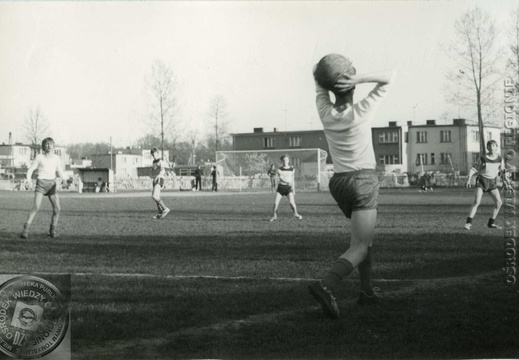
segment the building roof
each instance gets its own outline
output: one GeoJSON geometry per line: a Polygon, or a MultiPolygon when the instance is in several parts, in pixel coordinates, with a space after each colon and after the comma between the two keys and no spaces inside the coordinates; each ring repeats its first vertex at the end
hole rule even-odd
{"type": "Polygon", "coordinates": [[[235,136],[245,136],[255,135],[259,136],[266,135],[270,135],[277,134],[275,135],[296,134],[303,134],[308,133],[306,134],[315,133],[322,133],[325,131],[322,129],[317,129],[315,130],[284,131],[277,131],[263,132],[263,130],[255,132],[245,133],[235,133],[230,135],[235,136]]]}

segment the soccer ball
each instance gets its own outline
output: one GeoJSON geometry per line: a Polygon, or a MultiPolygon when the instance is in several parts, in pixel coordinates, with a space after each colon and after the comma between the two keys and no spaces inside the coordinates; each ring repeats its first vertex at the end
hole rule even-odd
{"type": "Polygon", "coordinates": [[[335,84],[339,78],[342,74],[347,73],[353,75],[357,72],[349,59],[341,55],[337,54],[328,54],[321,59],[316,66],[314,73],[314,77],[318,84],[324,88],[328,90],[333,90],[335,84]]]}

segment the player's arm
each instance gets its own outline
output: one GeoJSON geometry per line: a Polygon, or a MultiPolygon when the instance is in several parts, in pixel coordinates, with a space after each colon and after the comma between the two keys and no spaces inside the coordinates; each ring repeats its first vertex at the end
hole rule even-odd
{"type": "Polygon", "coordinates": [[[57,165],[57,169],[58,177],[63,181],[64,181],[66,177],[64,173],[62,168],[60,159],[58,157],[57,165]]]}
{"type": "Polygon", "coordinates": [[[476,164],[472,166],[470,170],[468,175],[466,185],[464,185],[468,188],[470,188],[471,184],[470,183],[472,176],[478,173],[482,166],[482,163],[481,158],[476,164]]]}
{"type": "Polygon", "coordinates": [[[36,156],[36,157],[31,164],[27,171],[26,177],[26,181],[27,180],[31,181],[33,173],[37,168],[39,165],[39,156],[36,156]]]}
{"type": "Polygon", "coordinates": [[[362,74],[356,75],[352,75],[345,73],[341,77],[337,82],[335,86],[335,90],[339,92],[344,92],[349,90],[355,87],[356,85],[364,83],[377,83],[383,85],[390,84],[393,80],[395,74],[394,70],[383,70],[362,74]]]}

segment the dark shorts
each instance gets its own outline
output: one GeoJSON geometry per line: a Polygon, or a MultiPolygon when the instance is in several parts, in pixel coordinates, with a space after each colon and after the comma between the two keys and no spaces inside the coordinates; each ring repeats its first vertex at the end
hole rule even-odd
{"type": "Polygon", "coordinates": [[[55,195],[57,191],[56,180],[38,179],[37,180],[35,191],[41,193],[45,196],[48,196],[55,195]]]}
{"type": "Polygon", "coordinates": [[[164,184],[164,178],[160,177],[161,178],[155,178],[153,181],[153,186],[158,185],[156,184],[160,185],[161,188],[163,188],[164,184]]]}
{"type": "Polygon", "coordinates": [[[342,173],[335,173],[329,183],[329,188],[332,195],[347,218],[350,218],[353,211],[378,209],[378,204],[379,182],[377,174],[375,170],[368,169],[342,173]]]}
{"type": "Polygon", "coordinates": [[[482,188],[483,192],[489,192],[498,188],[497,187],[496,179],[489,179],[482,176],[478,176],[476,179],[476,187],[482,188]]]}
{"type": "Polygon", "coordinates": [[[294,191],[290,185],[285,185],[279,184],[277,190],[278,193],[283,196],[287,196],[294,191]]]}

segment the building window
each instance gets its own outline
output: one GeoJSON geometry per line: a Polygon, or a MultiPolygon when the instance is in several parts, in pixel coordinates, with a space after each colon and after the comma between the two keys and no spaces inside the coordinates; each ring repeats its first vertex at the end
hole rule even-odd
{"type": "Polygon", "coordinates": [[[426,143],[427,141],[427,132],[425,131],[418,131],[417,134],[417,143],[426,143]]]}
{"type": "Polygon", "coordinates": [[[479,142],[479,130],[473,130],[472,133],[472,140],[475,142],[479,142]]]}
{"type": "Polygon", "coordinates": [[[428,159],[427,154],[417,154],[416,163],[417,166],[424,165],[428,165],[428,159]]]}
{"type": "Polygon", "coordinates": [[[59,156],[61,156],[61,149],[54,149],[54,153],[59,156]]]}
{"type": "Polygon", "coordinates": [[[189,170],[187,169],[180,169],[179,171],[179,175],[182,176],[187,176],[189,172],[189,170]]]}
{"type": "Polygon", "coordinates": [[[431,153],[431,165],[435,165],[435,154],[433,153],[431,153]]]}
{"type": "Polygon", "coordinates": [[[269,138],[264,138],[264,148],[275,148],[275,138],[271,138],[273,137],[269,138]]]}
{"type": "Polygon", "coordinates": [[[443,165],[448,165],[450,164],[451,154],[452,153],[440,153],[440,163],[443,165]]]}
{"type": "Polygon", "coordinates": [[[300,136],[292,136],[290,137],[289,138],[289,147],[301,147],[301,140],[302,140],[300,136]]]}
{"type": "Polygon", "coordinates": [[[478,163],[478,162],[480,158],[480,153],[478,152],[473,152],[472,155],[472,164],[474,164],[478,163]]]}
{"type": "Polygon", "coordinates": [[[451,142],[451,131],[449,130],[443,130],[445,131],[440,131],[440,142],[451,142]]]}
{"type": "Polygon", "coordinates": [[[399,159],[398,155],[380,155],[379,158],[379,163],[382,164],[380,165],[399,164],[399,159]]]}
{"type": "Polygon", "coordinates": [[[398,132],[392,132],[388,133],[379,133],[379,141],[378,139],[379,144],[388,143],[398,143],[399,135],[398,137],[398,132]]]}

